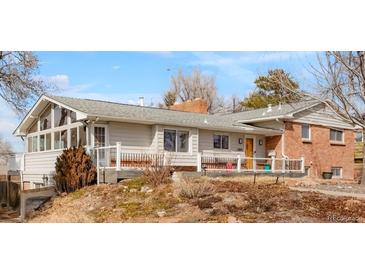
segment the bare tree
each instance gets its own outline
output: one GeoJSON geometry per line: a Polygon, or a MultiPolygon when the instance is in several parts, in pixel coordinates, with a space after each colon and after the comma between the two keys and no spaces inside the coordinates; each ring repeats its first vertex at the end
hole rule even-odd
{"type": "Polygon", "coordinates": [[[0,137],[0,160],[6,160],[10,157],[13,152],[13,150],[11,144],[4,139],[0,137]]]}
{"type": "Polygon", "coordinates": [[[181,69],[176,74],[171,77],[171,84],[169,90],[166,92],[164,97],[165,105],[166,107],[166,100],[170,104],[172,95],[175,95],[177,100],[184,102],[185,101],[197,98],[202,98],[206,100],[208,104],[208,112],[215,112],[216,108],[219,108],[220,101],[217,95],[217,90],[214,76],[203,75],[200,70],[196,69],[192,71],[191,75],[185,75],[181,69]]]}
{"type": "MultiPolygon", "coordinates": [[[[349,51],[345,52],[335,51],[330,51],[325,53],[324,57],[318,56],[318,68],[313,68],[314,74],[317,80],[319,92],[322,98],[326,98],[326,104],[340,116],[345,120],[357,126],[365,133],[365,51],[349,51]]],[[[365,185],[365,146],[363,149],[363,163],[361,183],[365,185]]]]}
{"type": "Polygon", "coordinates": [[[24,113],[32,100],[42,94],[44,87],[43,82],[35,77],[38,67],[38,58],[31,52],[27,52],[23,51],[19,52],[9,51],[0,51],[0,97],[8,103],[19,113],[24,113]]]}

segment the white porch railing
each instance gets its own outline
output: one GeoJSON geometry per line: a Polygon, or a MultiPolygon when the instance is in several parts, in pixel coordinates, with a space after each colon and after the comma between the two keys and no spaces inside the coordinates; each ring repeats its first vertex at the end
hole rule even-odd
{"type": "MultiPolygon", "coordinates": [[[[192,165],[197,167],[197,171],[201,172],[202,170],[209,171],[250,172],[259,173],[305,173],[303,157],[297,159],[281,158],[277,158],[273,157],[269,158],[249,157],[245,157],[236,152],[228,153],[223,153],[199,152],[194,155],[192,165]]],[[[169,164],[179,166],[179,159],[175,158],[172,162],[168,161],[172,157],[167,153],[162,153],[126,150],[122,149],[121,143],[119,142],[113,146],[99,147],[92,149],[98,172],[98,182],[99,180],[99,169],[114,169],[118,171],[131,168],[143,168],[152,164],[164,165],[169,164]]],[[[177,154],[173,157],[179,157],[177,154]]]]}

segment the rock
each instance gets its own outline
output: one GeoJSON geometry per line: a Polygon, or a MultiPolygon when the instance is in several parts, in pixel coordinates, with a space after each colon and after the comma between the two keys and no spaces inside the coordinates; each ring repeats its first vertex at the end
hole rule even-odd
{"type": "Polygon", "coordinates": [[[128,191],[132,193],[137,192],[137,191],[138,190],[133,188],[128,191]]]}
{"type": "Polygon", "coordinates": [[[227,221],[229,223],[237,223],[238,222],[236,218],[233,216],[228,216],[227,221]]]}
{"type": "Polygon", "coordinates": [[[152,192],[152,190],[147,186],[142,186],[140,191],[146,193],[152,192]]]}
{"type": "Polygon", "coordinates": [[[164,210],[160,210],[162,211],[158,211],[155,213],[159,216],[157,217],[164,217],[166,215],[166,211],[164,210]]]}

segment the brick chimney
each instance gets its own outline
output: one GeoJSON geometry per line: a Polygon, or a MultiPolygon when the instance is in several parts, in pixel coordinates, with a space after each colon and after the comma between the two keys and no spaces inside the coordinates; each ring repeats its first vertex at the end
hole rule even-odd
{"type": "Polygon", "coordinates": [[[176,103],[173,105],[169,107],[169,109],[174,110],[189,112],[200,113],[207,114],[208,112],[208,105],[207,101],[201,98],[195,98],[197,99],[190,100],[180,103],[176,103]]]}

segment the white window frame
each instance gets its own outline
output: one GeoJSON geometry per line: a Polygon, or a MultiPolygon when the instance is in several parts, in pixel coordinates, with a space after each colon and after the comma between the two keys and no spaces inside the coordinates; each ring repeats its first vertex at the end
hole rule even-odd
{"type": "Polygon", "coordinates": [[[330,128],[329,135],[329,137],[330,143],[337,144],[344,144],[344,137],[345,133],[343,129],[330,128]],[[342,132],[342,139],[341,141],[335,140],[331,140],[331,130],[337,131],[338,132],[342,132]]]}
{"type": "Polygon", "coordinates": [[[311,141],[311,125],[309,124],[301,124],[301,137],[302,141],[311,141]],[[309,137],[307,138],[303,138],[303,126],[308,126],[308,133],[309,137]]]}
{"type": "Polygon", "coordinates": [[[230,151],[231,149],[231,138],[230,134],[226,133],[224,133],[218,132],[220,133],[215,132],[214,134],[213,132],[212,139],[212,144],[213,150],[222,151],[230,151]],[[215,148],[214,145],[214,137],[215,135],[223,137],[221,136],[228,136],[228,147],[227,149],[222,147],[222,137],[221,140],[221,148],[215,148]]]}
{"type": "Polygon", "coordinates": [[[334,172],[332,170],[335,169],[339,169],[340,171],[340,175],[338,176],[334,176],[333,174],[332,178],[342,178],[343,174],[343,168],[341,167],[331,167],[331,173],[332,172],[334,172]]]}
{"type": "Polygon", "coordinates": [[[181,128],[163,128],[163,141],[162,139],[163,147],[163,151],[173,153],[179,153],[186,154],[190,153],[191,154],[192,149],[192,145],[191,132],[189,129],[181,128]],[[176,141],[175,147],[175,151],[169,151],[165,150],[165,146],[164,142],[165,136],[164,134],[165,130],[169,130],[174,131],[176,132],[175,143],[176,141]],[[176,134],[179,132],[188,132],[188,150],[187,152],[183,152],[177,151],[177,146],[178,142],[177,139],[178,135],[176,134]]]}
{"type": "MultiPolygon", "coordinates": [[[[95,133],[95,127],[98,127],[105,128],[105,146],[109,146],[109,129],[108,125],[104,124],[96,124],[92,125],[90,134],[91,136],[91,143],[92,147],[95,147],[95,136],[94,131],[95,133]]],[[[75,122],[74,124],[76,124],[75,122]]]]}

